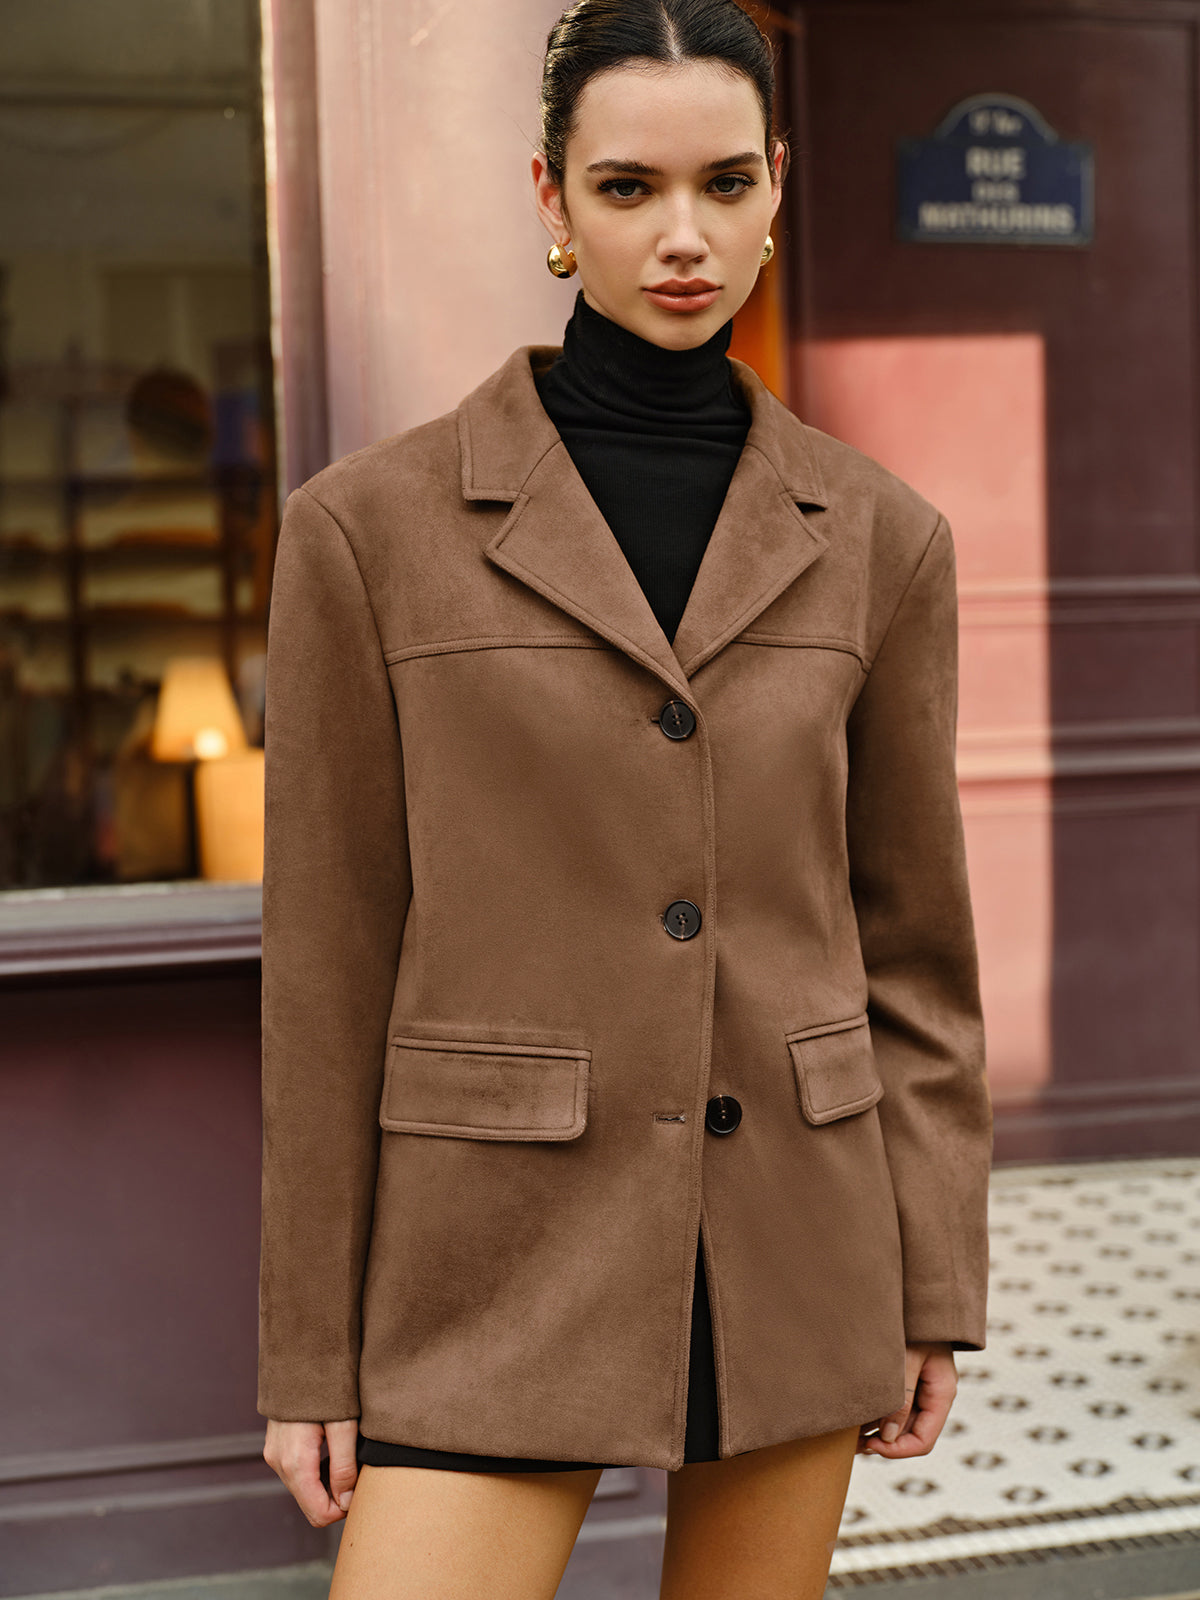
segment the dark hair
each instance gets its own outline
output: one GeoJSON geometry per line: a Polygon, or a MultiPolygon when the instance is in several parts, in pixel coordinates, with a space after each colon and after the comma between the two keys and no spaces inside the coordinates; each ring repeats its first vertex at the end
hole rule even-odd
{"type": "Polygon", "coordinates": [[[770,42],[737,0],[579,0],[561,15],[548,34],[541,93],[542,145],[551,177],[562,186],[567,144],[573,132],[580,96],[591,77],[629,62],[650,62],[665,65],[700,59],[720,63],[750,79],[758,95],[766,131],[766,148],[769,159],[773,140],[779,137],[774,128],[774,53],[770,42]]]}

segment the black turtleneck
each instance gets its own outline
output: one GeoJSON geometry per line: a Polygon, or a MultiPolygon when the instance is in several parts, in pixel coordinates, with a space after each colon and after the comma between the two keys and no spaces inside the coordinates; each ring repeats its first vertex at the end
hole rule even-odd
{"type": "Polygon", "coordinates": [[[555,425],[581,477],[625,555],[668,639],[672,641],[745,441],[751,413],[734,385],[727,351],[733,329],[730,320],[700,347],[675,351],[647,341],[589,306],[580,288],[565,331],[561,356],[535,380],[543,407],[555,425]]]}

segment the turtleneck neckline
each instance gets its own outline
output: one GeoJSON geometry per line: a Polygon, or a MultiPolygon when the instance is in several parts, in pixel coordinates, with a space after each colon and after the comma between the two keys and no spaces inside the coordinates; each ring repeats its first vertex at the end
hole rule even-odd
{"type": "Polygon", "coordinates": [[[590,306],[581,287],[577,292],[573,311],[564,331],[562,361],[570,371],[575,385],[596,405],[619,416],[662,422],[667,415],[682,420],[695,413],[711,415],[714,410],[743,412],[749,410],[732,384],[732,368],[726,354],[732,337],[732,318],[704,343],[691,349],[671,350],[644,339],[590,306]]]}
{"type": "Polygon", "coordinates": [[[753,421],[751,406],[735,381],[727,351],[733,329],[730,321],[697,348],[675,351],[649,342],[591,307],[579,289],[558,357],[533,375],[539,397],[594,502],[625,555],[667,638],[672,640],[753,421]]]}

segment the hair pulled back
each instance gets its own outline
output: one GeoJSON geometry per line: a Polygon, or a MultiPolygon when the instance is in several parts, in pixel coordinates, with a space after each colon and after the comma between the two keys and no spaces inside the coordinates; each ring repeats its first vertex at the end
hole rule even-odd
{"type": "Polygon", "coordinates": [[[564,178],[566,148],[574,129],[580,96],[591,77],[630,62],[651,62],[669,66],[699,59],[721,64],[748,77],[755,88],[763,114],[768,160],[776,133],[774,126],[774,58],[771,43],[737,0],[579,0],[562,14],[548,35],[541,90],[542,146],[551,178],[561,186],[564,178]]]}

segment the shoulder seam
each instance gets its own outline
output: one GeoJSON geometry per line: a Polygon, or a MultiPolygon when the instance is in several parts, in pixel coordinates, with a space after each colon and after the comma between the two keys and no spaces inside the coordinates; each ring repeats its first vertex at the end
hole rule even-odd
{"type": "Polygon", "coordinates": [[[332,510],[305,486],[300,486],[295,492],[303,494],[324,513],[339,533],[349,552],[361,585],[375,633],[381,664],[386,675],[387,669],[378,620],[367,584],[353,544],[341,523],[332,510]]]}
{"type": "Polygon", "coordinates": [[[885,645],[897,617],[904,604],[913,585],[926,560],[936,538],[944,526],[948,530],[947,520],[942,512],[938,511],[934,525],[908,579],[905,584],[874,650],[871,652],[866,670],[869,674],[885,645]]]}

